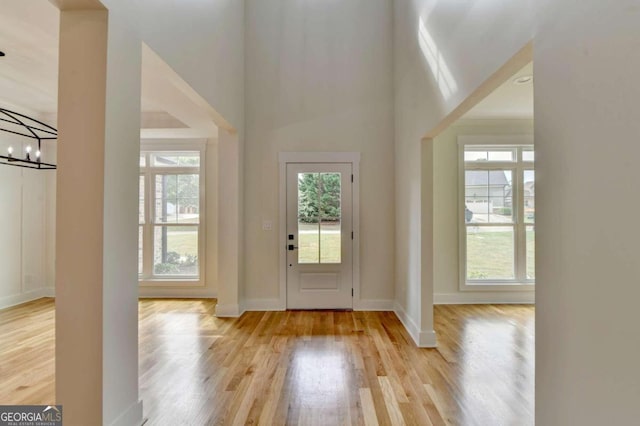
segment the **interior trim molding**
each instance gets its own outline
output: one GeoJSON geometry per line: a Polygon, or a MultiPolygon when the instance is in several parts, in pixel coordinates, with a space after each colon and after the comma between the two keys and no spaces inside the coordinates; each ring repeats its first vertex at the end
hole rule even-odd
{"type": "Polygon", "coordinates": [[[437,347],[437,342],[436,335],[434,330],[421,330],[400,304],[396,301],[394,305],[394,312],[418,347],[423,348],[433,348],[437,347]]]}
{"type": "Polygon", "coordinates": [[[46,287],[42,289],[42,297],[56,298],[55,297],[55,287],[46,287]]]}
{"type": "Polygon", "coordinates": [[[282,306],[279,298],[271,298],[267,299],[245,299],[245,307],[246,311],[284,311],[287,309],[282,306]]]}
{"type": "Polygon", "coordinates": [[[241,316],[244,312],[240,304],[225,304],[227,305],[216,304],[215,311],[215,315],[218,317],[223,317],[236,318],[241,316]]]}
{"type": "Polygon", "coordinates": [[[535,292],[508,292],[504,293],[484,292],[461,292],[457,293],[434,293],[434,305],[465,304],[535,304],[535,292]]]}
{"type": "Polygon", "coordinates": [[[114,426],[123,426],[138,425],[142,425],[146,422],[143,416],[143,402],[140,400],[133,404],[109,425],[114,426]]]}
{"type": "Polygon", "coordinates": [[[210,289],[200,288],[164,288],[140,287],[139,292],[139,298],[173,298],[196,299],[206,299],[217,298],[217,292],[210,289]]]}
{"type": "Polygon", "coordinates": [[[418,338],[418,347],[423,348],[437,348],[437,341],[436,334],[434,330],[428,330],[426,331],[420,331],[418,338]]]}
{"type": "Polygon", "coordinates": [[[390,299],[354,299],[353,306],[353,311],[394,311],[394,300],[390,299]]]}
{"type": "MultiPolygon", "coordinates": [[[[191,299],[217,299],[217,292],[209,289],[195,288],[182,289],[174,288],[157,288],[141,287],[139,291],[139,299],[150,298],[155,298],[159,299],[166,298],[191,299]]],[[[28,301],[43,297],[55,298],[55,287],[46,287],[34,291],[41,292],[38,296],[26,301],[28,301]]],[[[2,309],[2,299],[0,299],[0,309],[2,309]]]]}
{"type": "Polygon", "coordinates": [[[22,293],[13,295],[11,295],[0,298],[0,309],[4,309],[25,303],[45,297],[52,297],[51,295],[53,292],[51,288],[39,288],[22,293]]]}
{"type": "MultiPolygon", "coordinates": [[[[354,299],[353,306],[353,311],[394,311],[394,301],[390,299],[364,299],[360,300],[354,299]]],[[[245,311],[285,311],[286,307],[281,302],[280,298],[270,298],[268,299],[249,299],[245,300],[245,311]]]]}

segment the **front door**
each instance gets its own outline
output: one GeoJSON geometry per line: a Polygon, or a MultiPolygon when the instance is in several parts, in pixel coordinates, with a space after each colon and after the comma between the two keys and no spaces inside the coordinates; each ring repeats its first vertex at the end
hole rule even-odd
{"type": "Polygon", "coordinates": [[[352,309],[352,165],[348,163],[287,163],[287,309],[352,309]]]}

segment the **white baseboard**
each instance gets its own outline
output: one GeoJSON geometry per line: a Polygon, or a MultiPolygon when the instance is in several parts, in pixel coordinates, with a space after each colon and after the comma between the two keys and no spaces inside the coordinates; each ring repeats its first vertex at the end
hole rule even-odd
{"type": "Polygon", "coordinates": [[[51,288],[39,288],[24,293],[13,295],[7,296],[0,298],[0,309],[3,309],[18,305],[45,297],[50,297],[51,292],[51,288]]]}
{"type": "Polygon", "coordinates": [[[217,292],[204,288],[190,289],[150,287],[139,287],[139,298],[165,298],[204,299],[217,298],[217,292]]]}
{"type": "Polygon", "coordinates": [[[247,299],[244,304],[246,311],[282,311],[286,310],[286,306],[283,306],[281,300],[276,298],[277,299],[247,299]]]}
{"type": "Polygon", "coordinates": [[[55,298],[55,287],[46,287],[42,289],[42,297],[46,297],[55,298]]]}
{"type": "Polygon", "coordinates": [[[218,317],[232,317],[230,318],[240,317],[244,312],[243,307],[239,304],[227,304],[225,305],[217,304],[215,308],[215,315],[218,317]]]}
{"type": "Polygon", "coordinates": [[[494,304],[535,304],[535,292],[505,292],[501,293],[485,292],[461,292],[457,293],[434,293],[434,304],[494,304]]]}
{"type": "MultiPolygon", "coordinates": [[[[165,298],[204,299],[217,298],[217,293],[208,289],[185,289],[163,288],[146,288],[140,288],[139,297],[142,298],[165,298]]],[[[45,288],[34,290],[19,296],[35,294],[35,297],[16,303],[17,304],[43,297],[55,297],[55,287],[45,287],[45,288]]],[[[0,301],[0,309],[7,306],[3,306],[4,297],[0,301]]],[[[12,298],[18,296],[11,296],[12,298]]]]}
{"type": "MultiPolygon", "coordinates": [[[[277,298],[272,298],[270,299],[246,299],[244,305],[246,311],[282,311],[286,310],[286,306],[283,301],[277,298]]],[[[354,305],[353,309],[356,311],[393,311],[394,301],[385,299],[366,299],[358,301],[354,300],[354,305]]]]}
{"type": "Polygon", "coordinates": [[[433,348],[437,347],[437,341],[436,334],[434,330],[428,331],[420,331],[418,337],[418,341],[417,345],[421,348],[433,348]]]}
{"type": "Polygon", "coordinates": [[[141,425],[144,423],[143,412],[143,405],[142,401],[138,401],[133,404],[112,422],[109,426],[126,426],[141,425]]]}
{"type": "Polygon", "coordinates": [[[354,300],[354,305],[353,309],[356,311],[394,311],[394,300],[388,299],[362,299],[360,300],[354,300]]]}
{"type": "Polygon", "coordinates": [[[394,312],[401,322],[418,347],[425,348],[435,348],[437,344],[435,331],[431,330],[421,330],[400,304],[395,301],[394,308],[394,312]]]}

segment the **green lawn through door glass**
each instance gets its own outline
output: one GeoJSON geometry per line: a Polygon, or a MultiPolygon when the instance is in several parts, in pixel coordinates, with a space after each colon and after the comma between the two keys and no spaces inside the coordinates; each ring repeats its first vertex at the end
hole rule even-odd
{"type": "Polygon", "coordinates": [[[341,191],[341,173],[298,173],[298,263],[302,264],[335,263],[341,263],[341,207],[340,203],[341,191]]]}

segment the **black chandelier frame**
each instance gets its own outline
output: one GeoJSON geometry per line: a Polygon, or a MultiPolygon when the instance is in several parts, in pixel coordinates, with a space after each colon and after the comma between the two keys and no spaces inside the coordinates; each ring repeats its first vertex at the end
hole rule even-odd
{"type": "Polygon", "coordinates": [[[42,151],[42,141],[57,140],[58,136],[57,129],[31,117],[12,111],[0,107],[0,131],[28,138],[37,141],[37,147],[36,158],[32,160],[30,151],[27,151],[24,158],[17,157],[10,152],[6,155],[0,155],[0,164],[33,169],[46,170],[54,170],[58,167],[54,164],[41,161],[40,154],[42,151]]]}

